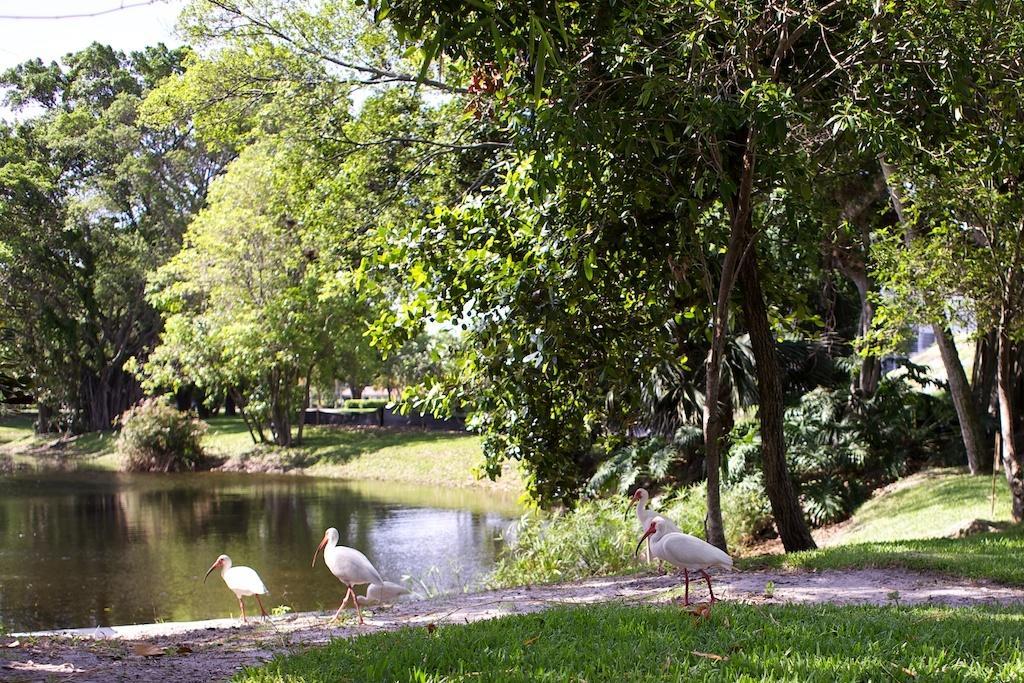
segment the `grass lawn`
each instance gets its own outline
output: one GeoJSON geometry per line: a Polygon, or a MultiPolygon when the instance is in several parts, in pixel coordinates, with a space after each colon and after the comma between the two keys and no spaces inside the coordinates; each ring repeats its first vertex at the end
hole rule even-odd
{"type": "Polygon", "coordinates": [[[33,426],[34,414],[25,412],[18,412],[12,414],[0,416],[0,445],[20,440],[29,437],[33,436],[33,426]]]}
{"type": "Polygon", "coordinates": [[[553,609],[542,614],[514,616],[462,626],[442,626],[430,633],[426,628],[413,628],[343,640],[240,672],[234,680],[247,683],[335,681],[637,681],[875,681],[943,680],[1006,681],[1024,680],[1024,612],[1001,609],[799,606],[755,606],[719,603],[708,620],[700,620],[674,606],[655,607],[591,606],[553,609]]]}
{"type": "MultiPolygon", "coordinates": [[[[473,471],[481,462],[480,438],[470,434],[408,430],[381,430],[366,428],[306,427],[304,445],[287,450],[270,447],[255,448],[247,429],[240,418],[220,416],[207,420],[209,428],[203,442],[209,453],[223,458],[254,459],[287,464],[309,475],[354,479],[371,479],[457,487],[476,486],[513,492],[522,491],[522,481],[517,472],[511,470],[496,482],[478,480],[473,471]]],[[[70,460],[85,468],[115,470],[119,467],[115,446],[116,435],[112,433],[92,433],[81,435],[58,450],[43,449],[45,445],[55,440],[55,436],[38,437],[32,433],[32,414],[20,413],[0,418],[0,454],[10,455],[15,462],[45,467],[48,459],[60,459],[63,467],[70,460]]]]}
{"type": "Polygon", "coordinates": [[[992,483],[991,476],[971,476],[958,468],[937,468],[923,471],[901,480],[862,505],[848,522],[844,523],[842,532],[830,540],[830,545],[836,543],[848,544],[855,543],[930,538],[949,535],[965,523],[977,519],[1008,522],[1011,518],[1011,499],[1009,489],[1001,473],[997,476],[994,514],[991,503],[992,483]]]}
{"type": "Polygon", "coordinates": [[[748,558],[739,561],[739,566],[744,569],[768,567],[795,569],[875,568],[887,567],[939,572],[954,576],[989,579],[1008,585],[1024,586],[1024,528],[1017,526],[1004,532],[980,534],[962,539],[940,538],[839,545],[806,552],[748,558]]]}
{"type": "Polygon", "coordinates": [[[743,568],[833,569],[840,568],[899,568],[938,572],[967,578],[986,578],[1010,585],[1024,586],[1024,528],[1017,526],[1002,532],[980,534],[964,538],[944,537],[973,519],[1008,521],[1010,516],[1008,487],[1000,474],[996,482],[996,515],[991,514],[991,477],[972,477],[957,469],[932,469],[906,478],[866,503],[843,526],[843,530],[829,539],[829,545],[814,551],[746,558],[738,563],[743,568]]]}

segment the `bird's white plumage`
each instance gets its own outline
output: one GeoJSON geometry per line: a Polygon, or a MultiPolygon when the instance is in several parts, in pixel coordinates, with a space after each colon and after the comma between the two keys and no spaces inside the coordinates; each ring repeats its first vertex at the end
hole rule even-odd
{"type": "Polygon", "coordinates": [[[646,531],[652,519],[658,517],[663,520],[663,524],[667,532],[682,532],[672,521],[659,515],[655,511],[648,508],[649,498],[648,492],[645,489],[641,488],[636,490],[633,497],[636,504],[636,512],[638,520],[640,524],[641,530],[646,531]]]}
{"type": "Polygon", "coordinates": [[[656,515],[650,521],[655,525],[655,532],[651,537],[651,551],[654,556],[680,569],[697,571],[715,568],[722,569],[732,569],[733,559],[720,549],[691,535],[676,531],[670,531],[668,520],[656,515]]]}
{"type": "Polygon", "coordinates": [[[358,596],[357,601],[362,605],[371,605],[384,604],[393,602],[402,596],[407,594],[411,591],[401,585],[390,581],[386,581],[382,584],[372,583],[368,585],[366,596],[358,596]]]}
{"type": "Polygon", "coordinates": [[[338,545],[340,535],[336,528],[329,528],[326,532],[327,543],[323,551],[324,560],[331,573],[348,586],[353,586],[363,584],[385,584],[384,580],[363,553],[353,548],[338,545]]]}
{"type": "Polygon", "coordinates": [[[235,595],[238,600],[243,622],[246,620],[244,605],[242,598],[246,596],[255,596],[260,608],[261,615],[266,618],[267,614],[259,596],[270,594],[256,571],[249,567],[243,566],[233,566],[231,557],[221,554],[208,570],[204,578],[204,583],[214,569],[219,568],[222,578],[227,586],[235,595]]]}
{"type": "Polygon", "coordinates": [[[267,595],[268,591],[256,571],[249,567],[245,566],[238,566],[222,570],[222,576],[229,589],[233,591],[238,597],[257,595],[267,595]]]}

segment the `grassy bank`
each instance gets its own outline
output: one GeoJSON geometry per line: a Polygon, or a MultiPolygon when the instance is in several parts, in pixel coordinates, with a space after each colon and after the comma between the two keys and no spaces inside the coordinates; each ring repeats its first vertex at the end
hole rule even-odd
{"type": "Polygon", "coordinates": [[[814,551],[749,558],[741,561],[740,566],[750,568],[772,567],[790,569],[893,568],[938,572],[968,578],[989,579],[1010,585],[1024,585],[1024,567],[1018,559],[1024,555],[1024,527],[1011,527],[1004,531],[978,534],[964,538],[949,537],[972,521],[980,518],[1006,525],[1010,518],[1010,495],[1004,479],[999,475],[996,482],[995,514],[991,502],[992,482],[989,476],[974,477],[955,469],[933,469],[916,474],[888,487],[862,506],[851,519],[841,525],[828,537],[824,547],[814,551]]]}
{"type": "Polygon", "coordinates": [[[1024,586],[1024,565],[1020,560],[1024,555],[1024,528],[1014,527],[1004,532],[980,534],[960,539],[940,538],[839,545],[806,552],[749,558],[740,562],[742,568],[828,569],[851,568],[897,568],[937,572],[966,578],[989,579],[1008,585],[1024,586]]]}
{"type": "Polygon", "coordinates": [[[297,681],[417,681],[421,682],[490,681],[715,681],[722,680],[795,681],[934,680],[1020,680],[1024,675],[1024,615],[1020,611],[979,609],[867,607],[761,607],[723,603],[716,606],[708,620],[698,619],[676,607],[627,607],[606,605],[553,609],[542,614],[509,617],[466,625],[408,629],[344,640],[242,671],[234,680],[247,683],[278,683],[297,681]]]}
{"type": "MultiPolygon", "coordinates": [[[[523,487],[517,472],[509,471],[496,482],[478,479],[474,473],[481,460],[479,437],[467,434],[410,430],[381,430],[370,428],[307,427],[303,446],[287,449],[255,446],[243,422],[239,418],[218,417],[208,420],[209,428],[203,439],[204,450],[233,469],[250,471],[287,470],[318,476],[358,479],[369,479],[461,487],[474,486],[519,492],[523,487]]],[[[0,454],[10,457],[14,463],[30,467],[67,466],[115,471],[119,467],[114,434],[87,434],[68,440],[61,440],[54,436],[35,436],[32,431],[32,415],[19,414],[0,417],[0,454]]]]}
{"type": "Polygon", "coordinates": [[[857,510],[851,519],[841,525],[834,535],[828,537],[828,545],[931,538],[949,535],[976,518],[1005,523],[1011,519],[1011,498],[1007,483],[1000,472],[995,483],[995,505],[992,507],[992,476],[971,476],[957,468],[934,468],[912,475],[880,491],[857,510]]]}

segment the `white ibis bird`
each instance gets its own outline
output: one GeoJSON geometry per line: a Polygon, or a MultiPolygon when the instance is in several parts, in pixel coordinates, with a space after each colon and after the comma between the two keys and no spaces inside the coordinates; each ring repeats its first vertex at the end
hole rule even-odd
{"type": "Polygon", "coordinates": [[[670,532],[666,519],[655,515],[638,543],[635,555],[645,539],[651,538],[650,547],[653,555],[684,571],[685,585],[684,604],[689,606],[689,571],[699,571],[707,582],[711,602],[716,601],[707,570],[712,568],[731,569],[733,565],[733,559],[722,550],[696,537],[680,532],[670,532]]]}
{"type": "Polygon", "coordinates": [[[246,566],[232,566],[232,561],[229,556],[221,554],[209,569],[204,577],[204,583],[214,569],[220,568],[222,577],[226,585],[237,597],[241,611],[243,624],[246,620],[243,600],[243,596],[254,596],[258,602],[262,617],[269,617],[260,599],[260,595],[266,595],[270,593],[255,570],[246,566]]]}
{"type": "MultiPolygon", "coordinates": [[[[638,488],[634,493],[630,500],[629,507],[636,505],[636,513],[642,531],[646,530],[650,523],[651,519],[658,515],[655,511],[647,508],[649,501],[649,493],[643,488],[638,488]]],[[[663,517],[666,533],[675,532],[682,533],[680,529],[669,519],[663,517]]],[[[650,562],[652,558],[651,550],[649,541],[647,549],[647,561],[650,562]]],[[[661,561],[659,558],[659,572],[662,571],[661,561]]]]}
{"type": "Polygon", "coordinates": [[[323,549],[324,562],[334,576],[346,586],[346,594],[332,620],[336,620],[344,607],[350,593],[355,602],[359,623],[364,623],[353,586],[364,584],[372,584],[385,585],[384,581],[378,572],[363,553],[353,548],[337,545],[340,537],[338,530],[332,527],[327,529],[313,557],[312,566],[315,566],[316,556],[323,549]]]}
{"type": "MultiPolygon", "coordinates": [[[[362,606],[368,606],[382,604],[388,604],[398,600],[401,596],[411,593],[407,588],[399,584],[390,581],[386,581],[382,584],[378,584],[372,583],[368,585],[367,591],[365,596],[356,596],[356,602],[362,606]]],[[[348,598],[346,595],[346,605],[348,598]]]]}

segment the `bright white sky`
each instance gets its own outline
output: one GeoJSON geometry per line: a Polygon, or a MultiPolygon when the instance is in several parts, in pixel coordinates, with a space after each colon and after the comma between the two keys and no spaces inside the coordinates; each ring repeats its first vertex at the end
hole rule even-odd
{"type": "Polygon", "coordinates": [[[157,0],[141,6],[133,6],[148,0],[0,0],[0,70],[9,68],[31,58],[40,57],[46,62],[57,60],[66,54],[86,47],[93,42],[99,42],[127,52],[160,42],[177,47],[182,42],[173,34],[178,14],[186,4],[186,0],[157,0]],[[113,10],[123,7],[124,9],[93,17],[50,19],[13,19],[8,16],[54,16],[92,13],[113,10]]]}

